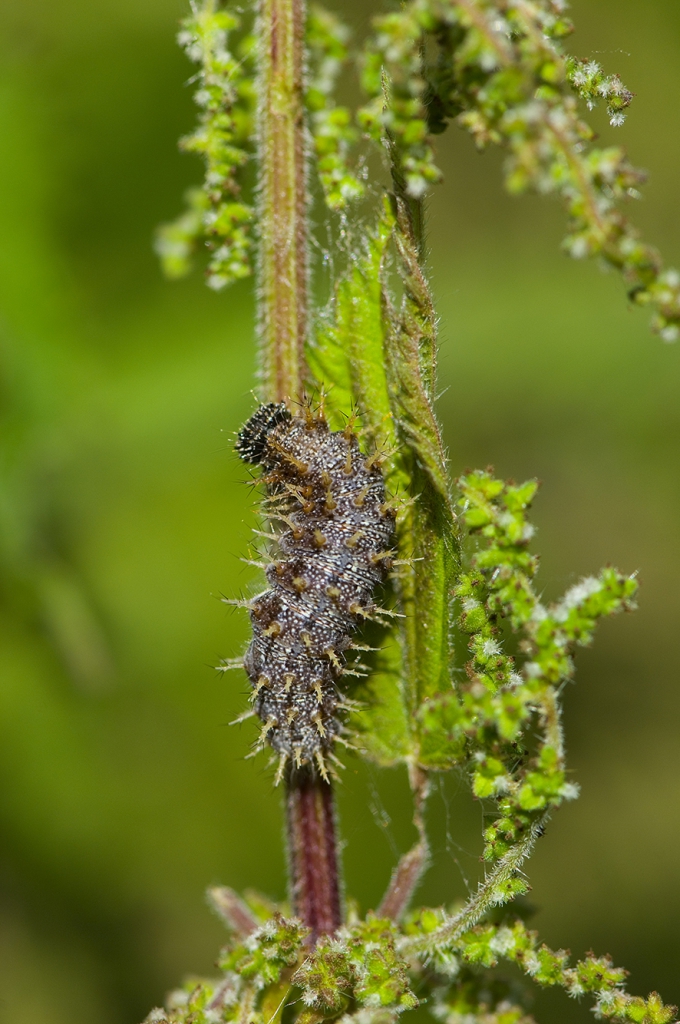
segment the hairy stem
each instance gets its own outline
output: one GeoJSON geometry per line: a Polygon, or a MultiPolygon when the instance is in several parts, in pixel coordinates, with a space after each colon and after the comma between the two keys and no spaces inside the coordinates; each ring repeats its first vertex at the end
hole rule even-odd
{"type": "MultiPolygon", "coordinates": [[[[260,208],[259,212],[260,262],[261,371],[263,382],[263,397],[267,400],[293,402],[301,398],[308,375],[305,354],[309,303],[307,159],[304,84],[306,7],[304,0],[260,0],[258,29],[259,47],[259,124],[260,208]]],[[[310,929],[312,942],[321,934],[335,931],[340,923],[340,903],[338,861],[332,786],[307,769],[288,776],[286,804],[290,885],[294,911],[310,929]]]]}
{"type": "Polygon", "coordinates": [[[220,886],[213,886],[207,892],[208,902],[230,931],[237,935],[242,942],[258,928],[258,922],[248,907],[238,895],[230,887],[220,886]]]}
{"type": "Polygon", "coordinates": [[[419,834],[419,841],[409,852],[402,857],[394,870],[387,890],[377,911],[378,917],[385,917],[397,922],[402,918],[421,879],[429,864],[430,854],[424,819],[424,811],[429,789],[428,775],[413,762],[409,767],[409,778],[414,800],[414,811],[413,822],[419,834]]]}
{"type": "Polygon", "coordinates": [[[504,896],[502,886],[511,878],[520,871],[522,864],[530,855],[538,837],[542,835],[551,813],[547,811],[532,827],[528,835],[501,858],[462,909],[438,928],[426,935],[405,939],[402,943],[402,951],[406,956],[420,952],[425,953],[449,949],[468,931],[477,924],[488,910],[508,902],[511,897],[504,896]]]}
{"type": "Polygon", "coordinates": [[[296,913],[311,930],[311,941],[315,942],[319,935],[333,933],[341,924],[341,914],[333,790],[330,785],[309,769],[302,769],[289,781],[287,799],[289,866],[293,902],[296,913]]]}
{"type": "Polygon", "coordinates": [[[306,13],[304,0],[261,0],[259,20],[259,130],[260,206],[259,210],[260,264],[261,369],[264,391],[268,399],[294,401],[301,397],[307,375],[304,356],[308,317],[308,295],[307,154],[304,97],[304,37],[306,13]]]}

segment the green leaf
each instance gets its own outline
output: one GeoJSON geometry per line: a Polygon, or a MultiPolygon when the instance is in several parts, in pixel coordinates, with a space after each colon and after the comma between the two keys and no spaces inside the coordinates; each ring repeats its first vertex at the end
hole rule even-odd
{"type": "Polygon", "coordinates": [[[418,713],[420,747],[419,752],[419,761],[422,766],[435,769],[447,769],[462,761],[466,752],[465,731],[468,723],[457,695],[453,692],[448,692],[426,699],[420,707],[418,713]]]}
{"type": "Polygon", "coordinates": [[[391,218],[383,216],[365,242],[362,253],[352,259],[349,267],[337,283],[330,313],[319,322],[315,340],[308,348],[308,360],[312,374],[319,386],[328,392],[326,404],[335,427],[357,407],[360,414],[367,447],[394,447],[396,435],[385,369],[385,341],[386,325],[383,306],[383,267],[394,228],[391,218]]]}
{"type": "Polygon", "coordinates": [[[413,503],[399,520],[397,525],[399,556],[407,563],[399,578],[400,604],[405,617],[403,630],[405,667],[412,716],[416,719],[423,700],[449,691],[451,663],[450,636],[451,626],[450,593],[459,563],[458,544],[450,495],[446,458],[433,404],[435,381],[436,323],[430,292],[422,271],[406,208],[398,201],[395,237],[404,292],[400,315],[392,314],[392,324],[386,338],[387,371],[391,404],[401,447],[399,462],[409,480],[409,493],[413,503]]]}
{"type": "Polygon", "coordinates": [[[308,357],[316,381],[328,392],[327,405],[336,428],[356,403],[361,419],[366,444],[390,449],[384,471],[388,491],[408,500],[397,519],[398,568],[395,585],[403,618],[398,649],[391,640],[390,653],[379,662],[376,673],[359,692],[369,708],[352,717],[366,752],[383,765],[414,758],[432,766],[445,767],[442,743],[429,734],[419,739],[419,710],[425,700],[451,691],[449,634],[451,627],[450,593],[458,561],[455,520],[450,499],[445,455],[432,401],[436,339],[433,304],[401,211],[398,223],[387,201],[376,229],[368,238],[361,257],[354,259],[337,286],[331,315],[321,322],[308,357]],[[389,289],[388,251],[394,241],[405,296],[400,311],[395,311],[389,289]],[[417,752],[421,743],[429,749],[417,752]]]}

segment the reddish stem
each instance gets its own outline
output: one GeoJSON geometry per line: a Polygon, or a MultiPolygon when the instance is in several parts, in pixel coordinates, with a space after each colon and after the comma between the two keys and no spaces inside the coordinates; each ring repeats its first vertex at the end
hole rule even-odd
{"type": "Polygon", "coordinates": [[[310,942],[315,942],[320,935],[334,933],[341,923],[341,909],[333,789],[330,785],[309,769],[296,772],[288,781],[287,806],[291,892],[295,914],[311,929],[310,942]]]}
{"type": "MultiPolygon", "coordinates": [[[[259,232],[260,236],[260,302],[262,333],[261,365],[264,400],[291,403],[302,398],[308,373],[305,358],[309,303],[307,141],[305,118],[305,44],[306,0],[259,0],[259,115],[258,150],[260,170],[259,232]]],[[[332,787],[307,768],[290,773],[287,783],[287,805],[290,883],[295,914],[310,928],[311,941],[338,928],[341,920],[333,797],[332,787]]]]}

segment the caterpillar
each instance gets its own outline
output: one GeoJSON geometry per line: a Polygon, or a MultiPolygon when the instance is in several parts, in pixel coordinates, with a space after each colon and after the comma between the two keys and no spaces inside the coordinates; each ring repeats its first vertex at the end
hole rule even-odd
{"type": "Polygon", "coordinates": [[[248,601],[253,635],[242,662],[252,687],[253,711],[263,722],[258,749],[268,743],[279,756],[277,783],[288,763],[297,769],[309,764],[326,779],[335,741],[345,742],[340,714],[353,707],[337,685],[343,675],[360,673],[345,659],[348,649],[363,649],[351,639],[361,619],[372,618],[382,621],[392,613],[373,604],[373,593],[392,565],[391,543],[397,514],[385,494],[380,455],[364,456],[350,422],[345,430],[331,430],[321,407],[314,412],[308,405],[296,416],[282,403],[261,405],[242,428],[235,447],[242,461],[261,468],[266,494],[262,512],[274,529],[268,535],[273,560],[264,568],[270,588],[248,601]]]}

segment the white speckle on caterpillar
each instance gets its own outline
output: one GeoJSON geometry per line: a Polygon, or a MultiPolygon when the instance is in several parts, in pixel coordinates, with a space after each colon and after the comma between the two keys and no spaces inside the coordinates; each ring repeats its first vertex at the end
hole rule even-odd
{"type": "Polygon", "coordinates": [[[396,513],[387,503],[378,459],[365,458],[352,431],[331,431],[322,413],[313,414],[309,409],[293,417],[284,404],[262,405],[241,429],[235,449],[244,461],[261,467],[266,496],[263,512],[273,525],[274,560],[265,569],[270,588],[249,603],[253,637],[242,662],[251,683],[253,707],[263,724],[259,745],[269,744],[279,755],[278,780],[287,762],[298,768],[309,763],[326,777],[326,755],[331,757],[334,741],[344,742],[339,714],[348,708],[346,697],[338,691],[338,681],[344,674],[358,674],[345,663],[344,652],[354,647],[352,636],[359,620],[386,614],[375,606],[371,596],[391,566],[390,550],[396,513]]]}

